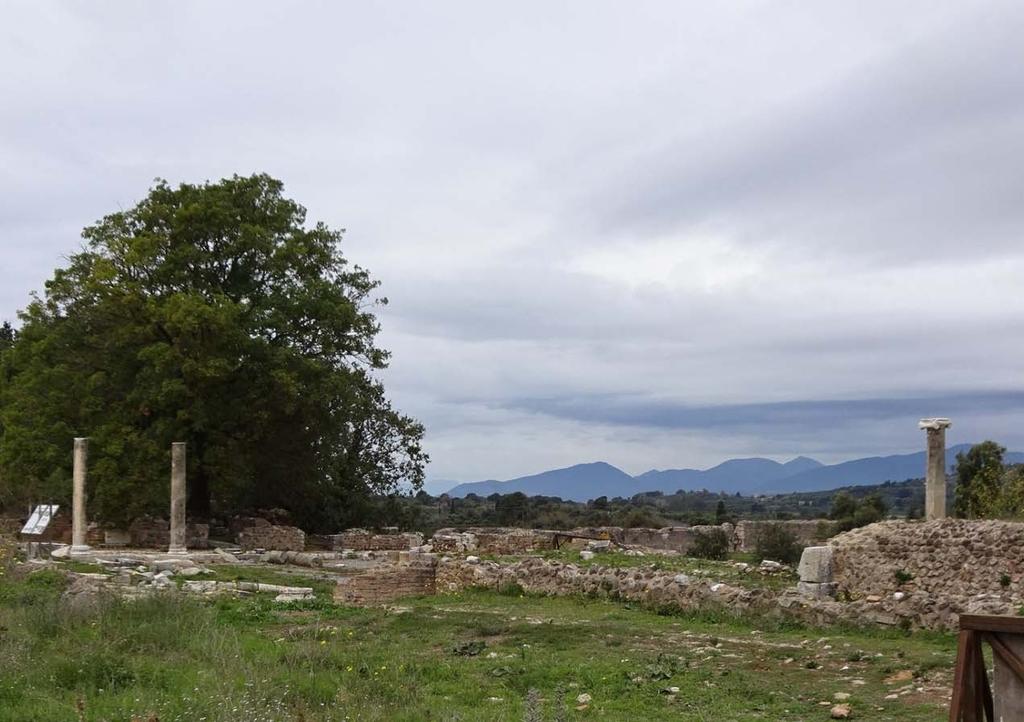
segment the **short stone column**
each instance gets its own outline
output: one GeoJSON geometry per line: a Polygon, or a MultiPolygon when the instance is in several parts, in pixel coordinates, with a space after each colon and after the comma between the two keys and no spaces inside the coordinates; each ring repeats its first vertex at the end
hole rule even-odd
{"type": "Polygon", "coordinates": [[[804,595],[816,599],[827,599],[836,596],[837,585],[833,580],[833,548],[828,546],[817,546],[804,548],[797,570],[799,579],[797,587],[799,592],[804,595]]]}
{"type": "Polygon", "coordinates": [[[186,442],[173,442],[171,450],[171,487],[169,537],[169,545],[168,554],[183,555],[187,553],[186,542],[186,504],[187,498],[186,475],[186,442]]]}
{"type": "Polygon", "coordinates": [[[919,429],[925,430],[927,434],[925,507],[926,520],[942,519],[946,517],[946,474],[945,429],[951,426],[951,421],[947,418],[927,418],[919,420],[919,429]]]}
{"type": "Polygon", "coordinates": [[[74,439],[73,456],[73,487],[72,510],[72,545],[70,551],[71,555],[80,555],[89,554],[91,547],[86,543],[87,523],[86,505],[87,501],[86,483],[87,477],[88,439],[79,437],[74,439]]]}

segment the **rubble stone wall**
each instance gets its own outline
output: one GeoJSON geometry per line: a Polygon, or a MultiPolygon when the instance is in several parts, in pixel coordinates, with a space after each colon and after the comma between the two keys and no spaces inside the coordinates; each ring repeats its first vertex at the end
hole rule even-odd
{"type": "Polygon", "coordinates": [[[1013,614],[1016,608],[1005,595],[984,594],[969,598],[944,598],[918,592],[905,593],[901,596],[873,596],[844,601],[808,598],[794,588],[778,591],[763,587],[746,588],[649,568],[614,568],[595,565],[584,566],[533,557],[509,564],[442,558],[437,565],[436,583],[437,593],[456,593],[469,588],[499,589],[515,584],[528,592],[556,596],[587,596],[632,601],[657,607],[668,606],[686,611],[713,610],[735,614],[792,620],[815,626],[828,626],[839,623],[857,626],[896,626],[914,629],[956,630],[960,613],[985,614],[1013,614]]]}
{"type": "Polygon", "coordinates": [[[840,592],[856,597],[872,595],[881,596],[897,593],[922,593],[936,598],[959,599],[988,595],[1001,598],[1018,607],[1024,603],[1024,523],[987,520],[942,519],[931,521],[884,521],[844,533],[832,539],[829,544],[833,549],[834,581],[838,583],[840,592]]]}
{"type": "Polygon", "coordinates": [[[280,526],[267,524],[244,528],[238,533],[237,542],[243,550],[261,549],[287,551],[304,551],[306,534],[300,528],[289,526],[280,526]]]}
{"type": "Polygon", "coordinates": [[[476,528],[456,529],[449,528],[438,530],[430,541],[434,553],[456,553],[473,552],[479,554],[508,555],[528,553],[532,551],[553,549],[555,532],[547,530],[538,530],[514,528],[488,527],[474,527],[476,528]]]}
{"type": "Polygon", "coordinates": [[[397,551],[406,550],[423,544],[423,535],[419,533],[398,533],[376,534],[363,529],[349,529],[343,532],[326,536],[328,548],[334,551],[344,550],[367,551],[397,551]]]}
{"type": "MultiPolygon", "coordinates": [[[[170,544],[169,520],[149,517],[141,517],[132,521],[128,529],[131,547],[139,548],[166,549],[170,544]]],[[[209,547],[209,528],[208,524],[186,523],[186,547],[192,549],[204,549],[209,547]]],[[[101,532],[98,543],[103,543],[106,539],[101,532]]]]}
{"type": "Polygon", "coordinates": [[[390,602],[400,598],[410,596],[431,595],[436,593],[436,559],[427,558],[409,562],[377,567],[356,575],[340,579],[335,589],[334,596],[335,601],[346,604],[362,606],[377,605],[390,602]]]}

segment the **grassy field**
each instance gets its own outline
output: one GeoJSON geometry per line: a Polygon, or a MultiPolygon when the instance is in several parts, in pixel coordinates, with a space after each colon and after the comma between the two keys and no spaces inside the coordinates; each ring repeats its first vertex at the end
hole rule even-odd
{"type": "MultiPolygon", "coordinates": [[[[58,602],[64,579],[57,571],[41,571],[18,580],[0,578],[0,720],[63,722],[70,720],[250,721],[275,720],[827,720],[834,693],[847,693],[858,720],[939,720],[950,682],[954,645],[952,636],[781,628],[734,620],[660,615],[619,603],[484,593],[407,600],[390,610],[334,607],[319,584],[317,601],[276,605],[270,598],[196,600],[172,593],[134,602],[109,601],[69,610],[58,602]],[[590,704],[576,702],[580,694],[591,695],[590,704]]],[[[244,578],[245,569],[222,570],[223,577],[244,578]]]]}

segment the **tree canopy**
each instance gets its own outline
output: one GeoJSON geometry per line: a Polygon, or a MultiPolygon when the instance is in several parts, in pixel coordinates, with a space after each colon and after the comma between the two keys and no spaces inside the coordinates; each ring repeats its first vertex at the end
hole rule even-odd
{"type": "Polygon", "coordinates": [[[957,453],[955,466],[956,482],[954,512],[957,517],[977,518],[995,516],[999,511],[1004,472],[1003,460],[1006,448],[993,441],[988,440],[973,446],[966,452],[957,453]]]}
{"type": "Polygon", "coordinates": [[[305,208],[284,196],[282,183],[262,174],[197,185],[156,182],[146,198],[131,209],[111,214],[84,230],[85,247],[58,270],[21,314],[22,327],[5,342],[0,364],[0,502],[69,498],[72,437],[90,436],[90,513],[103,520],[120,523],[142,513],[166,514],[170,442],[188,442],[189,512],[199,516],[250,508],[285,507],[309,528],[334,528],[350,522],[366,495],[395,493],[403,482],[419,489],[427,458],[421,447],[423,426],[392,408],[376,373],[387,366],[389,354],[375,343],[380,324],[373,311],[387,299],[374,297],[378,284],[364,269],[350,264],[339,249],[343,232],[318,223],[307,227],[305,208]]]}

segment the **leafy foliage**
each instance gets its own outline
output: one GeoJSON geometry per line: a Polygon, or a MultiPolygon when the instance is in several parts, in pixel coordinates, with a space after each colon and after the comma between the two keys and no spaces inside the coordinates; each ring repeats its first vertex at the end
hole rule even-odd
{"type": "Polygon", "coordinates": [[[695,532],[693,543],[688,553],[692,557],[715,560],[724,560],[728,558],[730,549],[729,539],[724,530],[719,528],[695,532]]]}
{"type": "Polygon", "coordinates": [[[767,559],[787,564],[792,564],[798,562],[802,552],[802,547],[799,543],[795,534],[783,524],[777,523],[768,523],[760,526],[755,536],[755,557],[759,560],[767,559]]]}
{"type": "Polygon", "coordinates": [[[889,508],[880,494],[876,492],[869,494],[858,500],[846,491],[840,491],[833,498],[832,507],[829,517],[835,521],[835,531],[845,531],[874,523],[885,518],[889,508]]]}
{"type": "Polygon", "coordinates": [[[974,446],[966,452],[957,454],[955,467],[956,481],[956,491],[954,505],[955,516],[967,518],[977,518],[994,516],[1000,506],[1004,472],[1003,459],[1006,448],[992,441],[985,441],[974,446]]]}
{"type": "Polygon", "coordinates": [[[0,395],[0,469],[8,500],[68,499],[73,436],[90,436],[90,501],[96,518],[123,522],[142,513],[166,513],[170,442],[188,442],[189,513],[206,516],[213,510],[283,507],[309,528],[337,528],[356,498],[395,492],[402,481],[419,487],[427,457],[421,448],[422,426],[392,408],[375,373],[387,365],[388,353],[375,344],[380,325],[372,309],[387,300],[373,297],[378,285],[365,270],[349,264],[339,249],[343,233],[319,224],[306,228],[304,208],[282,195],[283,185],[265,174],[173,188],[160,180],[136,207],[110,215],[82,232],[87,245],[47,282],[44,298],[35,298],[21,315],[23,326],[3,356],[0,395]]]}

